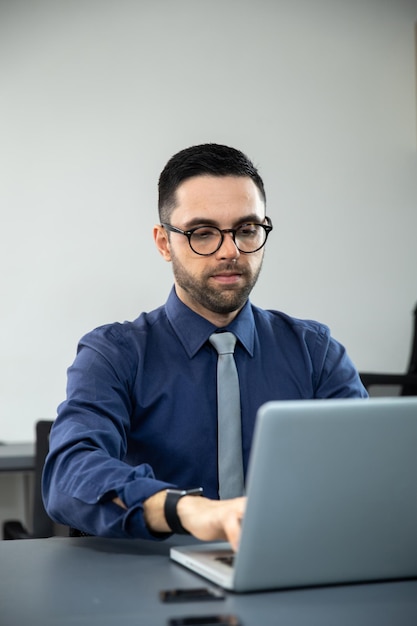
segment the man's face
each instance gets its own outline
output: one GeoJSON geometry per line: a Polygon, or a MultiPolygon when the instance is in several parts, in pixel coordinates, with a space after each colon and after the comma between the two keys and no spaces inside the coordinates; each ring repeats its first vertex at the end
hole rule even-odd
{"type": "MultiPolygon", "coordinates": [[[[197,255],[190,247],[186,236],[176,233],[170,233],[169,238],[166,230],[156,226],[155,239],[158,247],[165,259],[172,262],[177,296],[190,308],[218,326],[223,326],[232,320],[245,303],[258,277],[262,264],[264,249],[248,254],[239,252],[230,233],[224,234],[224,240],[218,251],[209,256],[197,255]]],[[[198,176],[185,180],[176,191],[177,205],[171,215],[170,224],[182,230],[188,230],[198,226],[211,225],[223,229],[235,228],[246,222],[264,223],[265,215],[265,207],[258,190],[251,178],[227,176],[222,177],[206,176],[198,176]]]]}

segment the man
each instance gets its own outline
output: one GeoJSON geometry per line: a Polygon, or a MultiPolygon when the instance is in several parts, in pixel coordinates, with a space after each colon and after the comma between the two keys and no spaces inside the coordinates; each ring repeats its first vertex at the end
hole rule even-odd
{"type": "Polygon", "coordinates": [[[50,452],[45,465],[43,484],[45,504],[51,518],[90,534],[114,537],[163,538],[173,530],[184,530],[203,540],[228,539],[236,550],[245,503],[244,496],[218,500],[216,367],[218,354],[209,339],[214,331],[231,331],[237,338],[234,355],[240,382],[243,468],[246,472],[257,408],[268,400],[367,396],[358,374],[342,346],[332,338],[326,325],[294,319],[280,312],[260,310],[247,300],[260,272],[267,238],[273,225],[265,213],[266,198],[263,182],[254,165],[240,151],[221,145],[209,144],[188,148],[171,157],[159,179],[159,224],[154,227],[154,239],[161,256],[173,265],[174,287],[165,305],[129,323],[111,324],[94,330],[81,340],[75,361],[68,373],[67,400],[61,405],[51,434],[50,452]],[[172,503],[166,489],[190,489],[202,486],[205,495],[176,494],[172,503]]]}

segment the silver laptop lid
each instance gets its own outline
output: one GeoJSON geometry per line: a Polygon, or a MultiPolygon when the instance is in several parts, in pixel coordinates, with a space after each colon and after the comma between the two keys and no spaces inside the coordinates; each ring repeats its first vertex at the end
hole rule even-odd
{"type": "Polygon", "coordinates": [[[417,398],[376,398],[372,399],[354,399],[270,402],[259,409],[247,482],[248,505],[243,524],[241,544],[236,558],[234,587],[237,591],[417,576],[417,398]]]}

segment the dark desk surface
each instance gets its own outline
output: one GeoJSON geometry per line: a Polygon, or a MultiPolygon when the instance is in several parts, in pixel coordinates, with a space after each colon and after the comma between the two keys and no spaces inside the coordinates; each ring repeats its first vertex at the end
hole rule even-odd
{"type": "Polygon", "coordinates": [[[34,443],[12,443],[8,444],[0,445],[0,471],[30,471],[34,470],[35,462],[35,447],[34,443]]]}
{"type": "Polygon", "coordinates": [[[88,538],[60,538],[13,541],[0,541],[0,625],[6,626],[167,626],[168,617],[195,614],[232,613],[239,616],[244,626],[415,626],[417,622],[417,580],[328,587],[240,595],[228,593],[225,601],[181,604],[162,604],[157,596],[160,589],[182,587],[195,587],[206,585],[205,581],[170,561],[168,557],[169,542],[159,543],[136,540],[111,540],[88,538]]]}

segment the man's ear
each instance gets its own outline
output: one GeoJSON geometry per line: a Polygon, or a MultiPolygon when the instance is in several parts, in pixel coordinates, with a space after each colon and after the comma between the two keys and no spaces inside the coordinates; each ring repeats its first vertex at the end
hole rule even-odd
{"type": "Polygon", "coordinates": [[[171,262],[170,245],[168,237],[168,234],[164,227],[158,224],[154,226],[153,233],[155,243],[158,250],[161,255],[167,262],[171,262]]]}

